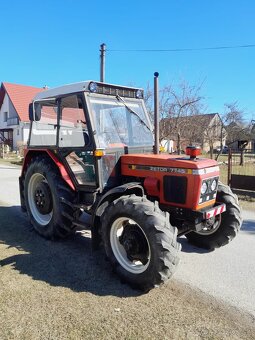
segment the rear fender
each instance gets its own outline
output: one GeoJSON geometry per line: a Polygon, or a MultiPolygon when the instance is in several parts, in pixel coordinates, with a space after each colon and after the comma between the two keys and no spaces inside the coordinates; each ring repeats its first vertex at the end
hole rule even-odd
{"type": "Polygon", "coordinates": [[[22,170],[20,182],[21,182],[23,178],[27,168],[30,163],[35,157],[42,156],[48,156],[54,163],[59,170],[60,174],[63,179],[71,189],[75,191],[75,186],[71,178],[67,172],[65,167],[64,165],[56,156],[51,150],[40,149],[37,149],[33,150],[26,150],[25,153],[22,170]]]}

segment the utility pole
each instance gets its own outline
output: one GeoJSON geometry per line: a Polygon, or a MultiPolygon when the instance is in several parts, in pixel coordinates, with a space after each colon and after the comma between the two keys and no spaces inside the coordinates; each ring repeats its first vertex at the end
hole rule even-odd
{"type": "Polygon", "coordinates": [[[159,154],[159,100],[158,96],[159,92],[158,85],[158,80],[159,74],[160,73],[156,72],[154,74],[154,139],[155,137],[154,152],[155,154],[159,154]]]}
{"type": "Polygon", "coordinates": [[[105,45],[104,43],[100,45],[100,82],[105,82],[105,59],[106,47],[106,43],[105,45]]]}

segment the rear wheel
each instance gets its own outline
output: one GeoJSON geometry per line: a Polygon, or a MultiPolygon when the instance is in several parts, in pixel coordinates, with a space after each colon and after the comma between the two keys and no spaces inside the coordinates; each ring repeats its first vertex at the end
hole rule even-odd
{"type": "Polygon", "coordinates": [[[225,245],[231,241],[235,237],[237,233],[240,229],[242,221],[240,208],[237,197],[231,190],[229,187],[221,183],[219,183],[216,201],[222,203],[226,203],[226,211],[220,215],[208,220],[205,226],[201,231],[197,232],[191,232],[185,235],[189,241],[191,243],[199,247],[211,250],[218,248],[225,245]]]}
{"type": "Polygon", "coordinates": [[[102,237],[106,254],[112,264],[114,269],[124,282],[129,283],[132,287],[141,289],[147,291],[156,286],[164,282],[172,276],[179,261],[178,252],[181,246],[176,242],[177,233],[177,229],[170,226],[168,213],[163,213],[158,207],[158,205],[149,201],[144,197],[139,197],[135,195],[119,197],[107,207],[101,218],[102,224],[102,237]]]}
{"type": "Polygon", "coordinates": [[[80,210],[73,209],[68,205],[62,201],[62,198],[72,203],[75,198],[74,192],[70,189],[62,179],[50,160],[45,157],[37,157],[29,166],[25,174],[24,189],[24,193],[27,211],[31,223],[37,232],[46,238],[65,237],[69,235],[72,231],[72,221],[77,213],[78,215],[80,210]]]}

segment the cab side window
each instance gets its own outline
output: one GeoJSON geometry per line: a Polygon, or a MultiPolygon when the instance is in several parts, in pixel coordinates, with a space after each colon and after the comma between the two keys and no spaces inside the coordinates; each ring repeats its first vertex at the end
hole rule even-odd
{"type": "Polygon", "coordinates": [[[81,99],[76,95],[72,95],[62,98],[60,101],[60,113],[59,136],[59,147],[83,147],[89,144],[89,138],[87,126],[85,119],[85,115],[81,99]]]}
{"type": "Polygon", "coordinates": [[[40,118],[38,121],[33,121],[32,123],[30,139],[30,146],[56,146],[57,142],[57,116],[58,106],[56,100],[50,100],[48,101],[36,102],[35,107],[37,111],[40,118]]]}

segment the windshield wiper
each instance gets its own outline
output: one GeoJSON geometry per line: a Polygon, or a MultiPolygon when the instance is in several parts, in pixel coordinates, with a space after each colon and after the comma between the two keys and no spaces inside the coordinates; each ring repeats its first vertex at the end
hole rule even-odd
{"type": "Polygon", "coordinates": [[[118,95],[117,94],[116,99],[121,102],[122,102],[128,111],[137,117],[142,124],[150,131],[152,130],[149,127],[142,119],[139,115],[138,113],[137,113],[127,105],[123,98],[118,95]]]}

